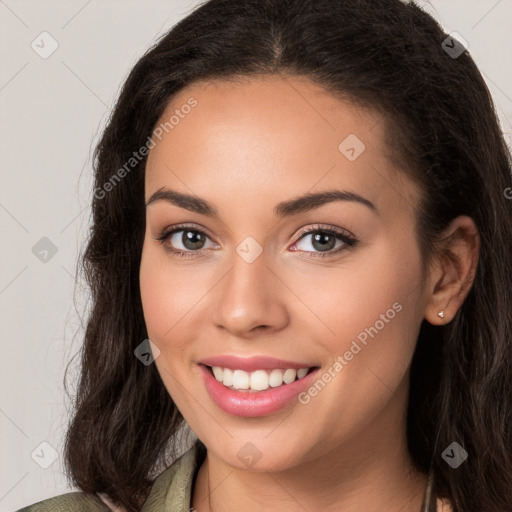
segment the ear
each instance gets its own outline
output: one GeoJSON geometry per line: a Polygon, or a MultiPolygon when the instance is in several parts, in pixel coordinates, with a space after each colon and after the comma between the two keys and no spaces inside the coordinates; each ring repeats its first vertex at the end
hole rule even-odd
{"type": "Polygon", "coordinates": [[[480,244],[480,237],[474,221],[469,216],[459,216],[452,221],[442,236],[440,248],[433,257],[431,272],[428,279],[427,295],[427,302],[425,310],[425,320],[434,325],[442,325],[451,321],[466,297],[474,281],[479,256],[480,244]],[[438,315],[442,311],[442,318],[438,315]]]}

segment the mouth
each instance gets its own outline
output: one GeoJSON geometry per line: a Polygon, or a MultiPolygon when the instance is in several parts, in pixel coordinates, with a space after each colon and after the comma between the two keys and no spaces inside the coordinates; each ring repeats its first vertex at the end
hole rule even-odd
{"type": "Polygon", "coordinates": [[[240,369],[236,369],[217,366],[211,366],[202,364],[213,377],[227,388],[233,391],[249,393],[256,393],[270,389],[282,387],[303,379],[311,373],[319,368],[318,366],[307,367],[298,369],[292,368],[286,368],[260,369],[253,371],[247,371],[240,369]]]}
{"type": "Polygon", "coordinates": [[[207,365],[203,363],[198,364],[205,388],[214,403],[225,412],[231,415],[241,417],[264,417],[281,411],[295,402],[295,407],[303,402],[296,401],[299,395],[314,384],[320,370],[319,366],[296,368],[263,368],[252,371],[207,365]]]}

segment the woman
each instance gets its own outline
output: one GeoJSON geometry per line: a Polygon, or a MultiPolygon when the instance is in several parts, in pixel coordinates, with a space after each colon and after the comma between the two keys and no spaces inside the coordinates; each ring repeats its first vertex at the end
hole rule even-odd
{"type": "Polygon", "coordinates": [[[488,89],[468,52],[416,5],[395,0],[209,0],[185,18],[140,59],[128,77],[96,152],[92,231],[83,259],[93,301],[82,354],[82,373],[75,413],[66,438],[66,464],[72,482],[81,490],[42,502],[23,510],[227,511],[244,510],[505,512],[512,510],[511,343],[512,236],[510,159],[488,89]],[[188,426],[198,439],[178,458],[180,428],[188,426]]]}

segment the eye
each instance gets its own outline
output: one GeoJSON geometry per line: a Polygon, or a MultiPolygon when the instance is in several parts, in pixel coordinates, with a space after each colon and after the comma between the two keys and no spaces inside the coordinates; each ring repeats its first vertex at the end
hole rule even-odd
{"type": "MultiPolygon", "coordinates": [[[[290,249],[313,254],[307,257],[322,258],[332,256],[350,247],[354,247],[358,241],[353,235],[349,235],[346,231],[336,227],[316,225],[307,230],[303,229],[299,232],[298,239],[290,249]]],[[[202,230],[190,225],[175,225],[163,231],[156,239],[174,256],[181,258],[202,257],[203,250],[220,247],[202,230]]]]}
{"type": "Polygon", "coordinates": [[[203,231],[193,226],[185,225],[177,225],[162,232],[156,239],[170,252],[179,257],[195,257],[204,250],[208,248],[207,242],[210,241],[212,245],[210,248],[214,248],[218,247],[203,231]]]}
{"type": "Polygon", "coordinates": [[[329,227],[315,226],[299,233],[300,237],[291,248],[292,251],[300,250],[306,252],[311,252],[315,255],[310,257],[328,257],[338,253],[348,247],[354,247],[358,241],[354,236],[350,235],[345,231],[331,226],[329,227]],[[293,247],[299,246],[298,249],[293,247]]]}

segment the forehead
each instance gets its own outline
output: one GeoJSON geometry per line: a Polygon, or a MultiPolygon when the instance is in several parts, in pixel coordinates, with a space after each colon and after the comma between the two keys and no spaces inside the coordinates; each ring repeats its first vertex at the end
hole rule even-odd
{"type": "Polygon", "coordinates": [[[160,139],[153,137],[156,145],[149,153],[146,171],[146,199],[158,188],[166,186],[202,196],[217,196],[220,203],[238,198],[243,202],[251,200],[256,196],[277,201],[283,197],[318,189],[337,187],[362,190],[375,201],[384,193],[383,183],[392,179],[392,167],[387,158],[383,130],[385,124],[378,114],[337,98],[306,78],[298,77],[262,76],[227,81],[221,80],[197,82],[181,90],[169,103],[157,126],[163,127],[160,139]]]}

